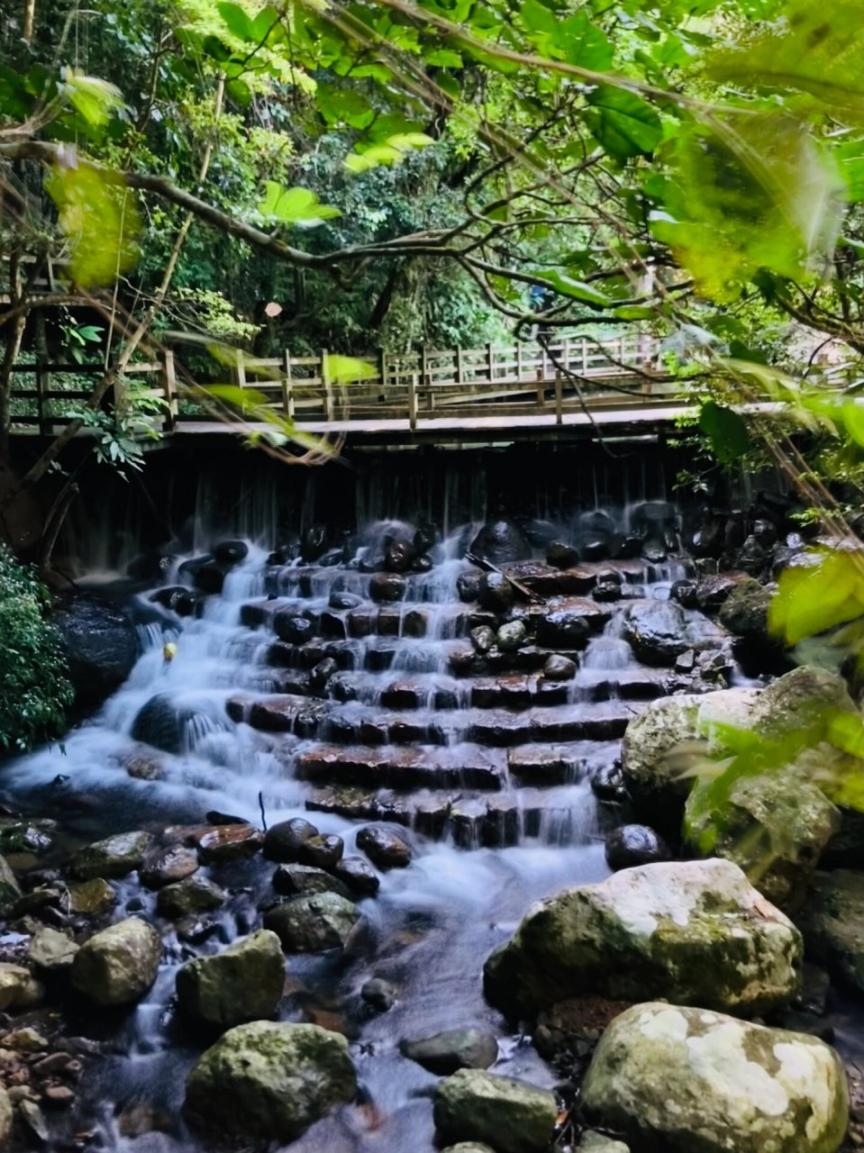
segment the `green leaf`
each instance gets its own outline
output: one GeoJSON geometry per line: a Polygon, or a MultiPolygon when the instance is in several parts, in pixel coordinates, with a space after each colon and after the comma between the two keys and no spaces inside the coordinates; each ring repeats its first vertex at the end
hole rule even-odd
{"type": "Polygon", "coordinates": [[[572,65],[596,71],[608,69],[612,63],[614,53],[612,45],[604,32],[590,21],[583,10],[558,23],[552,38],[552,43],[560,49],[564,60],[572,65]]]}
{"type": "Polygon", "coordinates": [[[524,0],[519,10],[520,19],[529,32],[540,32],[554,37],[558,27],[558,17],[538,0],[524,0]]]}
{"type": "Polygon", "coordinates": [[[381,165],[393,165],[401,162],[411,151],[434,143],[431,137],[419,132],[407,132],[391,135],[384,143],[372,145],[361,152],[351,153],[345,160],[345,167],[356,174],[365,172],[381,165]]]}
{"type": "Polygon", "coordinates": [[[267,181],[265,187],[265,195],[257,210],[264,216],[270,217],[285,223],[302,227],[314,227],[329,219],[341,216],[341,211],[335,207],[322,204],[316,192],[301,187],[287,188],[274,181],[267,181]]]}
{"type": "Polygon", "coordinates": [[[720,464],[732,464],[739,460],[751,447],[751,439],[743,418],[732,409],[719,405],[713,401],[708,401],[702,405],[699,416],[699,427],[709,440],[712,453],[720,464]]]}
{"type": "Polygon", "coordinates": [[[63,73],[63,84],[61,89],[75,108],[92,127],[103,127],[109,120],[113,112],[123,106],[122,94],[116,86],[98,78],[85,75],[73,69],[65,69],[63,73]]]}
{"type": "Polygon", "coordinates": [[[463,66],[463,60],[460,54],[449,49],[440,49],[432,52],[426,56],[426,63],[431,66],[456,69],[461,69],[463,66]]]}
{"type": "Polygon", "coordinates": [[[358,92],[351,90],[342,90],[327,86],[319,85],[316,95],[316,104],[321,114],[330,126],[345,123],[352,127],[360,129],[368,127],[375,118],[375,111],[367,99],[358,92]]]}
{"type": "Polygon", "coordinates": [[[626,90],[603,84],[588,95],[588,102],[591,107],[586,116],[589,127],[600,145],[614,158],[622,161],[641,155],[650,155],[662,140],[662,126],[659,116],[649,104],[640,97],[626,90]]]}
{"type": "Polygon", "coordinates": [[[253,40],[253,22],[240,4],[223,0],[219,0],[216,6],[225,26],[232,35],[243,41],[253,40]]]}
{"type": "Polygon", "coordinates": [[[251,104],[252,98],[252,93],[248,84],[240,78],[235,78],[227,81],[226,86],[226,90],[230,98],[241,108],[247,108],[251,104]]]}
{"type": "Polygon", "coordinates": [[[67,238],[70,247],[69,272],[75,282],[83,286],[106,285],[114,283],[117,275],[130,270],[137,263],[138,253],[137,241],[141,228],[134,194],[124,186],[120,177],[80,162],[76,167],[54,166],[44,185],[57,206],[60,227],[67,238]]]}
{"type": "Polygon", "coordinates": [[[805,638],[821,634],[839,625],[856,619],[864,613],[864,559],[860,553],[817,550],[818,564],[808,567],[798,566],[785,569],[780,575],[777,590],[769,609],[769,631],[793,646],[805,638]]]}
{"type": "Polygon", "coordinates": [[[558,292],[564,295],[589,304],[601,307],[607,307],[612,303],[606,295],[588,283],[574,279],[554,269],[536,271],[531,274],[546,282],[558,292]]]}
{"type": "Polygon", "coordinates": [[[378,370],[373,363],[360,359],[341,355],[327,354],[326,361],[327,374],[330,380],[336,383],[347,383],[376,378],[378,370]]]}

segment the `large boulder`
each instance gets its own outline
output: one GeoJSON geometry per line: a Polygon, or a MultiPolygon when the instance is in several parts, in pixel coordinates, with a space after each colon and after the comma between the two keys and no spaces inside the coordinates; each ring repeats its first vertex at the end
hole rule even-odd
{"type": "Polygon", "coordinates": [[[180,704],[169,693],[159,693],[146,702],[135,717],[131,732],[132,738],[172,754],[179,754],[187,751],[188,739],[187,734],[194,726],[196,720],[201,714],[192,706],[180,704]]]}
{"type": "Polygon", "coordinates": [[[719,614],[719,621],[732,635],[744,639],[768,642],[768,611],[775,592],[771,587],[751,577],[747,577],[735,585],[722,605],[719,614]]]}
{"type": "Polygon", "coordinates": [[[718,648],[723,642],[724,634],[705,618],[695,613],[687,614],[675,601],[641,600],[631,603],[623,617],[623,635],[640,659],[650,665],[671,666],[679,655],[690,649],[718,648]]]}
{"type": "Polygon", "coordinates": [[[810,954],[835,972],[860,993],[864,993],[864,873],[848,870],[838,870],[817,876],[806,905],[798,918],[810,954]]]}
{"type": "Polygon", "coordinates": [[[634,800],[649,812],[656,811],[669,822],[670,811],[676,822],[693,782],[691,771],[697,763],[719,748],[716,736],[717,726],[747,727],[759,690],[735,688],[700,695],[684,694],[653,701],[639,716],[630,721],[622,743],[621,762],[625,783],[634,800]]]}
{"type": "Polygon", "coordinates": [[[483,970],[487,999],[513,1017],[532,1016],[540,1009],[567,998],[594,994],[628,1002],[649,996],[749,1015],[764,1012],[789,1001],[799,989],[802,955],[801,936],[790,920],[751,886],[743,872],[731,862],[715,859],[701,862],[661,863],[620,871],[601,883],[568,889],[533,906],[511,941],[491,954],[483,970]]]}
{"type": "Polygon", "coordinates": [[[633,1006],[614,1020],[600,1041],[582,1086],[582,1103],[588,1117],[622,1134],[644,1153],[836,1153],[844,1139],[848,1121],[848,1095],[842,1063],[832,1049],[812,1036],[767,1028],[701,1009],[649,1003],[633,1006]]]}
{"type": "Polygon", "coordinates": [[[462,1069],[438,1085],[434,1101],[434,1117],[437,1135],[441,1142],[469,1141],[488,1143],[498,1153],[539,1153],[549,1146],[554,1135],[558,1109],[553,1093],[519,1080],[491,1075],[478,1069],[462,1069]]]}
{"type": "Polygon", "coordinates": [[[502,519],[484,524],[470,544],[469,551],[498,565],[525,559],[531,556],[531,545],[524,533],[512,523],[502,519]]]}
{"type": "Polygon", "coordinates": [[[220,1141],[232,1138],[244,1144],[250,1141],[292,1141],[335,1107],[350,1102],[357,1092],[356,1076],[345,1037],[310,1024],[292,1024],[257,1021],[232,1028],[204,1053],[188,1077],[185,1110],[193,1126],[220,1141]]]}
{"type": "Polygon", "coordinates": [[[135,664],[139,654],[139,639],[134,625],[124,612],[113,604],[89,595],[76,595],[66,600],[54,613],[52,619],[60,634],[78,704],[87,707],[97,706],[125,681],[135,664]]]}
{"type": "Polygon", "coordinates": [[[278,936],[284,949],[290,953],[314,953],[336,948],[344,948],[362,916],[352,902],[334,892],[322,892],[298,897],[275,906],[264,915],[264,925],[278,936]]]}
{"type": "Polygon", "coordinates": [[[199,957],[184,965],[177,973],[176,986],[180,1008],[191,1018],[207,1026],[223,1029],[248,1021],[272,1016],[282,996],[285,974],[284,960],[279,939],[272,931],[261,930],[214,955],[199,957]]]}
{"type": "Polygon", "coordinates": [[[72,983],[75,989],[97,1005],[108,1007],[129,1005],[141,999],[151,987],[156,977],[162,953],[162,941],[157,931],[145,921],[135,917],[130,917],[107,928],[89,938],[76,954],[72,966],[72,983]]]}
{"type": "Polygon", "coordinates": [[[836,713],[857,713],[856,706],[850,696],[845,680],[837,674],[815,666],[802,665],[774,681],[759,694],[752,711],[751,722],[754,729],[767,737],[775,737],[813,725],[821,725],[836,713]]]}
{"type": "Polygon", "coordinates": [[[812,784],[803,773],[792,768],[739,777],[723,795],[716,799],[710,778],[698,778],[685,806],[685,837],[691,847],[698,852],[724,857],[738,864],[769,900],[785,908],[794,907],[803,897],[822,852],[840,825],[840,812],[816,785],[812,784]]]}
{"type": "Polygon", "coordinates": [[[11,1138],[14,1116],[12,1101],[11,1101],[5,1088],[0,1087],[0,1148],[6,1148],[11,1138]]]}

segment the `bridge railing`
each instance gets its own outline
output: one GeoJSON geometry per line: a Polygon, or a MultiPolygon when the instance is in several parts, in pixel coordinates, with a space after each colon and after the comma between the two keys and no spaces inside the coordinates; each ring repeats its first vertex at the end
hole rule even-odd
{"type": "MultiPolygon", "coordinates": [[[[380,353],[367,361],[371,366],[368,376],[345,383],[337,370],[338,361],[325,350],[317,355],[258,358],[238,353],[232,382],[265,398],[264,405],[299,423],[403,420],[413,429],[421,421],[459,417],[554,415],[560,423],[566,411],[607,404],[642,406],[675,393],[676,385],[662,370],[659,340],[647,334],[631,334],[603,341],[557,335],[542,343],[450,350],[425,349],[401,355],[380,353]]],[[[102,365],[24,364],[16,366],[12,392],[13,432],[50,433],[73,418],[91,392],[87,386],[105,372],[102,365]]],[[[188,390],[178,390],[174,352],[167,348],[152,362],[133,365],[126,371],[140,393],[164,400],[164,423],[168,430],[189,421],[199,428],[213,418],[188,390]]],[[[125,381],[105,403],[123,405],[125,381]]]]}

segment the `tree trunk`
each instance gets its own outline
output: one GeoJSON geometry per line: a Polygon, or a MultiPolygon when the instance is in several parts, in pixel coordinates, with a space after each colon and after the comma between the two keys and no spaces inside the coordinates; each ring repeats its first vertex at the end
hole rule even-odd
{"type": "Polygon", "coordinates": [[[25,0],[23,18],[22,36],[23,40],[29,44],[33,38],[35,26],[36,8],[36,0],[25,0]]]}

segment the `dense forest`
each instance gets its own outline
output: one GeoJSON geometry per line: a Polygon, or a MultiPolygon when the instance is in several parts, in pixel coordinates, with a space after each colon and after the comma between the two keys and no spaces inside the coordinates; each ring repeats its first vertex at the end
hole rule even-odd
{"type": "Polygon", "coordinates": [[[282,1149],[313,1153],[844,1153],[864,1148],[864,173],[864,0],[283,0],[8,0],[0,27],[0,1148],[165,1153],[282,1149]]]}

